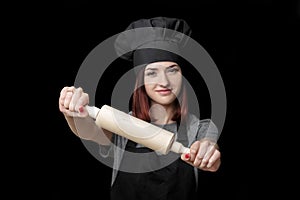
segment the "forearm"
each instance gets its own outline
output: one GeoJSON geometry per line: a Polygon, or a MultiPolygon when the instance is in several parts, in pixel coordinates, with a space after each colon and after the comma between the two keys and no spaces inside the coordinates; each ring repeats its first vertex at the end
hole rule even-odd
{"type": "Polygon", "coordinates": [[[111,142],[112,137],[112,133],[106,130],[102,129],[96,125],[94,120],[90,117],[81,118],[79,117],[72,117],[65,115],[64,115],[67,122],[72,132],[79,137],[86,140],[90,140],[95,142],[101,145],[109,145],[111,142]]]}

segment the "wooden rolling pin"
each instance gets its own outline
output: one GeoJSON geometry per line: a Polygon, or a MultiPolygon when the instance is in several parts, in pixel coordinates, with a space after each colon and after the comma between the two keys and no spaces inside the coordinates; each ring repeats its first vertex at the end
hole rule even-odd
{"type": "Polygon", "coordinates": [[[94,106],[86,106],[90,116],[95,120],[96,125],[113,133],[117,134],[158,152],[165,155],[171,151],[177,153],[189,153],[189,148],[185,147],[180,143],[175,140],[175,134],[171,132],[147,122],[107,105],[103,105],[100,109],[94,106]]]}

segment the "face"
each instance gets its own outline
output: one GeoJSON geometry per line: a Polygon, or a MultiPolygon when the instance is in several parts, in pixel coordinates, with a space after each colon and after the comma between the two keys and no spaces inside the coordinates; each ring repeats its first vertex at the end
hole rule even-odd
{"type": "Polygon", "coordinates": [[[144,83],[146,91],[148,95],[151,99],[153,103],[158,103],[162,105],[168,105],[172,104],[177,97],[181,89],[182,81],[182,74],[181,69],[177,63],[173,62],[156,62],[150,64],[146,66],[144,74],[144,83]]]}

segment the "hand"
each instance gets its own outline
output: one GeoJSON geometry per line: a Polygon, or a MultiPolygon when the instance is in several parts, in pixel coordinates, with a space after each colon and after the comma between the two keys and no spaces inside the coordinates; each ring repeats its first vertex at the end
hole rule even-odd
{"type": "Polygon", "coordinates": [[[69,87],[65,87],[61,90],[59,100],[59,110],[63,113],[68,116],[75,117],[86,117],[88,116],[88,112],[85,107],[89,102],[89,97],[87,93],[84,93],[82,88],[80,87],[76,88],[73,86],[69,87]]]}
{"type": "Polygon", "coordinates": [[[221,154],[217,147],[217,144],[209,140],[204,139],[204,140],[194,142],[191,146],[190,149],[190,153],[188,154],[183,154],[181,155],[181,159],[195,167],[196,167],[205,171],[209,171],[214,172],[218,170],[221,163],[221,154]]]}

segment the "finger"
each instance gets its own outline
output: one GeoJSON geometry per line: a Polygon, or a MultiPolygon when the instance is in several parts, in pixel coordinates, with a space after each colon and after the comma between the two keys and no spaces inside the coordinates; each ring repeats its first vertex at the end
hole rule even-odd
{"type": "Polygon", "coordinates": [[[82,95],[77,102],[75,106],[75,110],[83,117],[86,117],[88,114],[88,112],[86,108],[85,109],[86,104],[87,106],[89,102],[89,98],[87,93],[83,93],[82,95]]]}
{"type": "Polygon", "coordinates": [[[61,103],[63,104],[65,98],[68,92],[74,92],[75,88],[74,86],[68,87],[67,86],[63,88],[60,93],[60,99],[63,101],[61,103]]]}
{"type": "Polygon", "coordinates": [[[69,105],[71,101],[73,94],[72,92],[67,92],[63,103],[63,106],[68,109],[69,107],[69,105]]]}
{"type": "Polygon", "coordinates": [[[89,98],[87,93],[82,93],[78,100],[77,101],[74,109],[79,112],[79,108],[83,106],[86,106],[89,102],[89,98]]]}
{"type": "Polygon", "coordinates": [[[73,92],[77,89],[73,86],[69,87],[67,89],[68,92],[73,92]]]}
{"type": "Polygon", "coordinates": [[[181,154],[181,159],[187,162],[190,162],[190,153],[185,153],[181,154]]]}
{"type": "Polygon", "coordinates": [[[78,112],[71,111],[66,109],[65,112],[68,116],[73,117],[81,117],[78,112]]]}
{"type": "Polygon", "coordinates": [[[190,159],[189,159],[192,163],[195,159],[200,145],[200,141],[197,141],[193,143],[190,148],[190,159]]]}
{"type": "Polygon", "coordinates": [[[210,168],[215,165],[215,163],[219,160],[221,155],[219,151],[217,150],[215,150],[210,158],[206,167],[209,168],[210,168]]]}
{"type": "Polygon", "coordinates": [[[200,166],[201,163],[204,157],[207,150],[207,143],[205,142],[200,142],[200,144],[196,157],[194,161],[194,165],[196,166],[200,166]]]}
{"type": "Polygon", "coordinates": [[[74,86],[69,87],[67,86],[65,87],[61,90],[60,95],[61,95],[68,92],[74,92],[75,88],[74,86]]]}
{"type": "Polygon", "coordinates": [[[61,91],[60,93],[59,102],[60,105],[64,105],[64,101],[67,93],[67,89],[70,87],[64,87],[61,91]]]}
{"type": "Polygon", "coordinates": [[[214,145],[208,145],[207,151],[206,151],[204,156],[200,165],[200,168],[202,168],[206,167],[211,157],[216,149],[215,149],[214,145]]]}
{"type": "Polygon", "coordinates": [[[79,100],[81,96],[83,91],[82,88],[78,87],[80,88],[78,88],[74,90],[73,91],[73,95],[71,101],[70,100],[69,110],[74,112],[75,110],[76,112],[75,107],[76,103],[77,105],[78,98],[79,100]]]}

